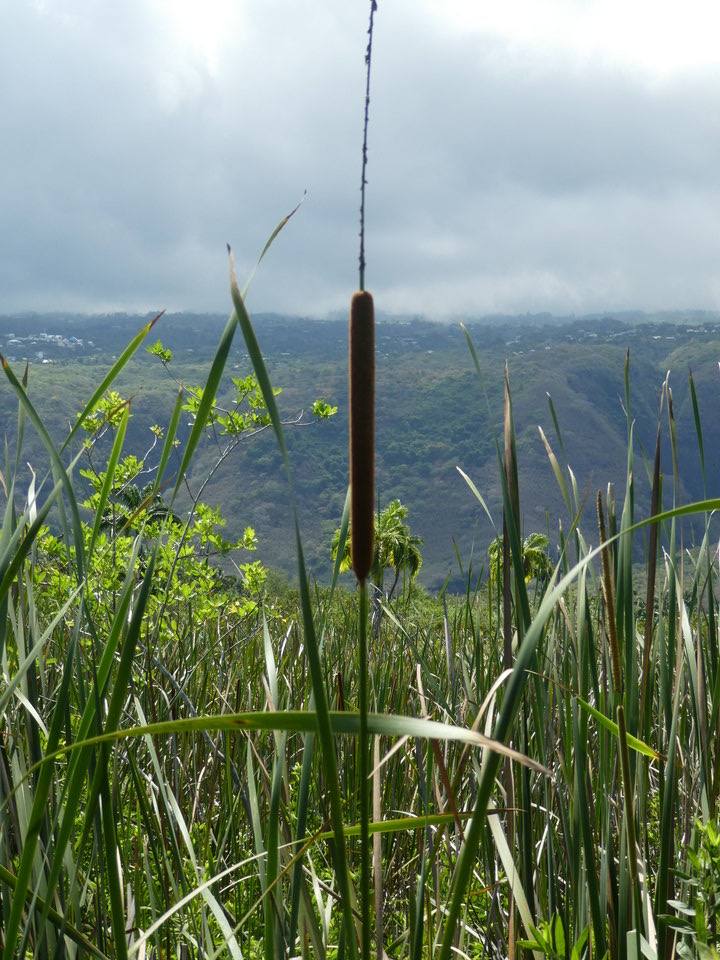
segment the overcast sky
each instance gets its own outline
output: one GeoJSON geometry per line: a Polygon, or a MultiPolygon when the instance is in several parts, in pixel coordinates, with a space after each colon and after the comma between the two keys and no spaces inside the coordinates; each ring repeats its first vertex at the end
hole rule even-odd
{"type": "MultiPolygon", "coordinates": [[[[0,0],[0,314],[28,310],[181,310],[230,312],[226,243],[232,244],[241,285],[274,226],[308,191],[304,204],[279,236],[256,276],[248,298],[249,309],[318,316],[345,309],[357,284],[358,216],[368,2],[360,0],[0,0]]],[[[561,314],[625,309],[720,308],[720,9],[714,0],[378,0],[371,93],[367,211],[367,284],[381,310],[437,317],[550,311],[561,314]]]]}

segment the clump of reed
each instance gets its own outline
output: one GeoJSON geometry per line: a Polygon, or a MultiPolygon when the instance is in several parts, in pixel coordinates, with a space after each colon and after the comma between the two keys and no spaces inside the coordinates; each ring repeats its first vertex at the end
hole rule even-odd
{"type": "MultiPolygon", "coordinates": [[[[5,957],[24,956],[332,956],[384,950],[392,957],[533,955],[561,957],[692,956],[717,945],[712,848],[720,791],[720,658],[718,654],[717,551],[712,516],[720,502],[679,503],[681,469],[670,383],[662,388],[655,457],[644,467],[635,450],[629,363],[625,375],[628,459],[619,500],[609,488],[599,497],[600,537],[596,520],[568,465],[560,426],[562,412],[549,407],[556,436],[540,438],[566,506],[552,578],[532,592],[526,579],[510,371],[506,371],[505,432],[498,440],[498,472],[505,508],[501,617],[489,616],[487,587],[469,578],[465,596],[386,608],[379,637],[369,645],[355,597],[337,588],[341,549],[329,590],[312,589],[305,572],[300,531],[296,525],[299,603],[279,609],[272,601],[243,617],[182,602],[170,591],[165,533],[135,517],[132,536],[101,524],[125,442],[128,408],[119,408],[95,516],[84,515],[75,488],[77,426],[55,445],[28,393],[28,382],[4,363],[5,381],[18,398],[18,440],[3,469],[6,497],[0,539],[0,725],[0,943],[5,957]],[[52,467],[22,493],[23,437],[30,428],[42,438],[52,467]],[[103,580],[113,550],[124,557],[120,579],[103,580]],[[54,513],[58,532],[50,541],[43,530],[54,513]],[[643,548],[645,573],[638,593],[638,554],[643,548]],[[644,489],[651,509],[638,517],[644,489]]],[[[179,455],[186,470],[240,328],[290,476],[282,425],[254,329],[233,278],[233,311],[208,374],[198,421],[179,455]]],[[[160,445],[154,489],[167,490],[170,507],[181,473],[167,484],[181,401],[177,402],[160,445]]],[[[84,422],[152,329],[145,325],[81,411],[84,422]]],[[[689,381],[701,470],[706,459],[694,382],[689,381]]],[[[488,374],[469,341],[470,355],[484,380],[488,374]]],[[[181,570],[185,548],[177,543],[174,564],[181,570]]]]}

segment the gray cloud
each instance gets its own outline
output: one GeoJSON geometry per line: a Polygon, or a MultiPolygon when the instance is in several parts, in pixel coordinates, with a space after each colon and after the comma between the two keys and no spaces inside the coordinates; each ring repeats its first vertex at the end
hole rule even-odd
{"type": "MultiPolygon", "coordinates": [[[[0,125],[4,135],[0,186],[0,312],[28,309],[229,309],[225,242],[232,242],[240,279],[247,275],[271,230],[308,190],[306,201],[259,271],[249,297],[252,309],[317,314],[343,308],[357,281],[357,243],[366,8],[323,2],[299,5],[283,0],[241,4],[223,43],[210,53],[169,22],[163,4],[129,0],[121,6],[84,0],[56,0],[52,5],[9,0],[0,9],[0,125]]],[[[659,78],[618,64],[515,48],[497,35],[444,31],[408,1],[379,7],[373,68],[368,206],[368,282],[385,309],[443,316],[484,312],[720,306],[720,283],[715,279],[720,245],[715,212],[719,193],[720,91],[717,66],[659,78]]]]}

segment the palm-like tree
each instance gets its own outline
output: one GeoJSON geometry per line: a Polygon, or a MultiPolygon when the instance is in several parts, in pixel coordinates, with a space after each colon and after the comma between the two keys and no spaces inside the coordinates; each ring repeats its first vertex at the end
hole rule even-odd
{"type": "MultiPolygon", "coordinates": [[[[524,576],[527,584],[534,580],[542,587],[551,577],[553,570],[553,565],[548,555],[547,550],[549,543],[548,537],[541,533],[536,532],[529,535],[523,540],[522,551],[524,576]]],[[[503,559],[503,536],[501,535],[494,539],[488,548],[489,562],[489,576],[491,587],[498,584],[502,575],[503,559]]]]}
{"type": "Polygon", "coordinates": [[[149,522],[162,521],[169,517],[173,523],[180,524],[180,520],[164,501],[162,494],[153,490],[153,484],[149,483],[142,490],[136,483],[127,483],[118,491],[106,508],[103,516],[102,527],[110,530],[122,529],[133,534],[137,532],[136,520],[141,519],[149,522]]]}
{"type": "MultiPolygon", "coordinates": [[[[416,577],[422,564],[420,549],[424,541],[419,536],[412,534],[406,520],[409,509],[398,500],[393,500],[374,517],[374,555],[370,578],[380,594],[384,592],[384,584],[385,572],[390,569],[395,573],[391,588],[385,596],[389,600],[393,595],[400,581],[401,575],[410,581],[416,577]]],[[[351,570],[351,530],[350,535],[346,540],[341,565],[341,571],[351,570]]],[[[339,528],[335,533],[332,546],[333,557],[336,557],[340,536],[339,528]]]]}
{"type": "Polygon", "coordinates": [[[405,521],[409,509],[398,500],[392,500],[384,510],[375,516],[375,552],[371,575],[375,584],[382,590],[386,569],[394,570],[394,580],[387,595],[388,599],[392,596],[398,584],[401,574],[410,581],[416,577],[422,564],[420,548],[423,544],[422,538],[411,533],[409,526],[405,521]]]}

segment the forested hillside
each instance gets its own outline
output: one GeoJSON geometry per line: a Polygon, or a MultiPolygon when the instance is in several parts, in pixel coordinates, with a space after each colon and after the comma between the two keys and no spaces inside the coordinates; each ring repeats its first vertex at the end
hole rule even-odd
{"type": "MultiPolygon", "coordinates": [[[[448,577],[460,589],[470,564],[479,573],[494,532],[483,510],[456,467],[460,467],[477,485],[499,529],[501,517],[495,440],[501,438],[504,363],[508,364],[517,435],[524,534],[542,529],[556,542],[559,518],[569,528],[538,425],[561,462],[565,454],[582,495],[587,487],[591,505],[598,488],[621,482],[626,470],[625,362],[629,350],[630,412],[634,426],[638,511],[646,509],[648,484],[643,452],[653,451],[661,386],[669,370],[678,435],[682,499],[703,496],[703,481],[687,374],[692,369],[703,431],[708,495],[718,495],[720,443],[719,393],[720,323],[710,316],[637,321],[586,317],[571,322],[538,324],[537,318],[467,323],[483,377],[479,378],[461,325],[439,325],[418,319],[384,320],[377,327],[377,491],[381,505],[397,497],[409,508],[408,523],[424,540],[421,582],[434,589],[448,577]],[[548,399],[550,394],[563,441],[558,440],[548,399]]],[[[345,318],[324,321],[263,315],[256,319],[257,333],[286,418],[293,419],[320,397],[339,408],[336,417],[287,429],[309,569],[322,582],[330,576],[330,541],[341,516],[347,482],[347,331],[345,318]]],[[[29,389],[38,409],[58,440],[107,367],[139,328],[144,319],[122,316],[87,318],[60,316],[0,317],[0,349],[19,375],[30,358],[29,389]]],[[[228,535],[238,536],[248,524],[256,529],[259,559],[293,574],[295,563],[286,488],[274,439],[268,431],[244,440],[219,468],[202,499],[220,506],[228,521],[228,535]]],[[[173,352],[167,367],[145,351],[128,366],[115,387],[133,403],[125,450],[141,456],[152,443],[151,425],[166,425],[179,384],[204,383],[225,317],[162,316],[149,337],[173,352]]],[[[189,485],[195,490],[218,456],[210,442],[194,459],[189,485]]],[[[228,362],[232,377],[245,377],[252,370],[239,337],[228,362]]],[[[16,400],[6,385],[0,395],[7,433],[14,431],[16,400]]],[[[590,510],[582,528],[591,541],[594,536],[594,512],[590,510]]],[[[29,451],[37,450],[34,470],[42,469],[42,450],[28,436],[29,451]]],[[[229,378],[220,391],[220,402],[230,398],[233,388],[229,378]]],[[[665,450],[664,470],[670,473],[670,451],[665,450]]]]}

